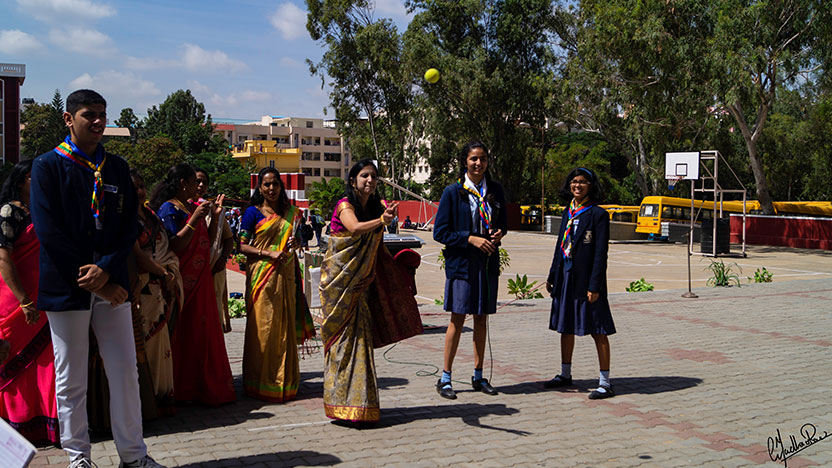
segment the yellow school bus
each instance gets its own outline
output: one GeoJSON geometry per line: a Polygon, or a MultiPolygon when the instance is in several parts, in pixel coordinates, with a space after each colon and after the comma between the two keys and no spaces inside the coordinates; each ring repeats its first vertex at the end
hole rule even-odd
{"type": "MultiPolygon", "coordinates": [[[[661,224],[666,221],[684,223],[689,222],[691,217],[691,199],[657,196],[648,196],[643,199],[639,211],[636,232],[657,235],[661,233],[661,224]]],[[[775,214],[789,216],[832,217],[832,203],[826,202],[809,201],[807,202],[773,202],[775,214]]],[[[700,213],[696,221],[697,223],[704,219],[713,219],[714,202],[708,201],[694,200],[694,210],[700,213]]],[[[732,214],[742,214],[743,208],[741,201],[723,201],[722,205],[723,217],[732,214]]],[[[761,207],[757,200],[747,200],[746,205],[746,214],[761,214],[761,207]]]]}
{"type": "Polygon", "coordinates": [[[608,204],[606,205],[600,205],[600,207],[605,209],[608,213],[611,221],[623,222],[636,224],[638,215],[640,210],[640,206],[632,206],[622,205],[608,204]]]}

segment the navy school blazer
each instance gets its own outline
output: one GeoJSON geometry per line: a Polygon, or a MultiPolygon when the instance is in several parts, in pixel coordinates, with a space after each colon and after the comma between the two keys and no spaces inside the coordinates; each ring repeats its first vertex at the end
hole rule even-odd
{"type": "Polygon", "coordinates": [[[38,310],[61,311],[90,309],[90,293],[77,285],[79,269],[82,265],[95,263],[110,275],[109,282],[118,284],[130,293],[127,264],[127,259],[138,235],[137,195],[130,176],[127,161],[109,153],[101,172],[104,185],[101,190],[100,219],[103,229],[97,231],[91,208],[91,198],[93,187],[93,173],[51,151],[36,157],[31,173],[30,210],[33,224],[40,243],[38,310]]]}
{"type": "MultiPolygon", "coordinates": [[[[610,224],[608,212],[598,205],[594,205],[578,217],[579,221],[577,229],[573,236],[572,259],[571,275],[573,279],[574,297],[585,297],[587,291],[598,292],[605,298],[607,294],[607,284],[606,277],[610,224]]],[[[554,256],[547,280],[553,286],[552,295],[559,295],[562,287],[564,261],[560,246],[566,227],[567,217],[564,213],[556,242],[554,256]]]]}
{"type": "MultiPolygon", "coordinates": [[[[446,279],[468,279],[469,266],[468,259],[473,255],[484,255],[480,250],[470,245],[467,240],[471,233],[473,226],[468,194],[464,190],[461,183],[457,182],[446,187],[443,192],[435,219],[433,233],[434,240],[445,245],[444,251],[446,279]]],[[[506,204],[503,189],[498,183],[488,179],[486,197],[497,215],[492,221],[492,229],[500,229],[507,234],[506,204]]],[[[489,274],[496,274],[499,270],[499,256],[497,252],[488,257],[489,274]]]]}

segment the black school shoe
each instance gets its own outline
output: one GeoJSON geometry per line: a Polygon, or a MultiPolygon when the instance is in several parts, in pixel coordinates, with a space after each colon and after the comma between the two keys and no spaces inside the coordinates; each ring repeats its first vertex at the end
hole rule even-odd
{"type": "Polygon", "coordinates": [[[602,392],[598,391],[598,389],[594,389],[589,395],[589,399],[601,399],[610,398],[616,396],[611,386],[600,386],[606,391],[602,392]]]}
{"type": "Polygon", "coordinates": [[[543,383],[543,388],[552,388],[563,387],[572,385],[572,377],[565,377],[561,375],[557,375],[550,380],[543,383]]]}
{"type": "Polygon", "coordinates": [[[476,380],[472,377],[472,386],[475,391],[480,391],[486,394],[491,395],[497,395],[498,391],[489,384],[488,380],[484,378],[476,380]]]}
{"type": "Polygon", "coordinates": [[[443,382],[439,379],[436,385],[436,389],[440,396],[444,398],[453,400],[457,399],[457,396],[451,385],[447,382],[443,382]]]}

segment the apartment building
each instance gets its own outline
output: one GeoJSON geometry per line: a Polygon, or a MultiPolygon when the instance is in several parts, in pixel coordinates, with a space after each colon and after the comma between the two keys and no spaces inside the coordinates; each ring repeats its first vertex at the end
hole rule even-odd
{"type": "Polygon", "coordinates": [[[0,162],[6,162],[17,163],[20,158],[20,89],[25,79],[25,64],[14,64],[0,63],[0,162]]]}
{"type": "Polygon", "coordinates": [[[351,158],[347,142],[335,129],[334,121],[326,121],[322,119],[276,116],[263,116],[260,121],[250,122],[235,120],[215,119],[215,133],[224,137],[232,147],[232,155],[236,158],[244,159],[253,158],[259,169],[266,166],[272,166],[283,172],[299,172],[305,174],[305,190],[308,190],[313,182],[336,177],[345,179],[351,164],[351,158]]]}

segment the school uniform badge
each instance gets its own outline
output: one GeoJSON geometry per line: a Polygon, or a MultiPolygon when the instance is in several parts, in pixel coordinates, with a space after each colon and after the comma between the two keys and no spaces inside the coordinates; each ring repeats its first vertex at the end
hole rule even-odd
{"type": "Polygon", "coordinates": [[[587,230],[585,233],[584,238],[584,243],[587,244],[592,242],[592,232],[591,230],[587,230]]]}

